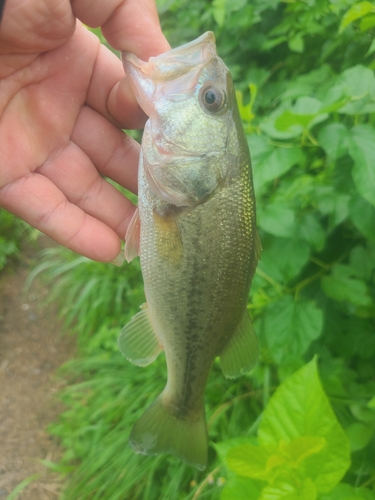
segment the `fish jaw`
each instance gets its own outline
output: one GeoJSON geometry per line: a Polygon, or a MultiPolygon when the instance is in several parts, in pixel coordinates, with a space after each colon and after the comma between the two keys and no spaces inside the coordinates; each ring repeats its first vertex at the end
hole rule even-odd
{"type": "Polygon", "coordinates": [[[214,33],[207,32],[193,41],[155,57],[150,57],[148,62],[143,61],[133,54],[127,53],[122,53],[123,66],[131,87],[140,106],[147,115],[151,117],[155,109],[155,103],[162,97],[168,95],[177,98],[188,97],[196,88],[201,71],[213,58],[217,57],[214,33]]]}

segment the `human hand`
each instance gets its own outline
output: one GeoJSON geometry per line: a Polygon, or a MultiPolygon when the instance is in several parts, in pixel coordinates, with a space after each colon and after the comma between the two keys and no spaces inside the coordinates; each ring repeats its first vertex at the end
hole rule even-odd
{"type": "Polygon", "coordinates": [[[12,212],[65,246],[98,261],[111,261],[120,253],[120,245],[135,208],[130,201],[101,176],[106,176],[135,193],[137,188],[138,143],[123,133],[121,128],[142,128],[146,118],[136,102],[124,76],[121,62],[84,27],[81,22],[91,27],[101,26],[104,36],[115,49],[131,52],[144,59],[168,50],[169,46],[160,29],[156,8],[152,0],[29,0],[7,0],[0,29],[0,206],[12,212]]]}

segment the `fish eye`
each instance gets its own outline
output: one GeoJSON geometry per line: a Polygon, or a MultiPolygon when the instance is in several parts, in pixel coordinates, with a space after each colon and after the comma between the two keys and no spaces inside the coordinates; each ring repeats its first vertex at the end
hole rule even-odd
{"type": "Polygon", "coordinates": [[[226,101],[226,97],[224,91],[212,85],[203,88],[201,92],[201,100],[204,107],[210,112],[215,113],[222,109],[226,101]]]}

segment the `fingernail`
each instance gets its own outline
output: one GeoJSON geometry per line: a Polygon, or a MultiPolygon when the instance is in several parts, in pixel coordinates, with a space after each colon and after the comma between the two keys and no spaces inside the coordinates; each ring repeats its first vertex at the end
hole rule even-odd
{"type": "Polygon", "coordinates": [[[125,251],[121,250],[117,257],[111,261],[109,262],[118,267],[121,267],[125,260],[124,252],[125,251]]]}

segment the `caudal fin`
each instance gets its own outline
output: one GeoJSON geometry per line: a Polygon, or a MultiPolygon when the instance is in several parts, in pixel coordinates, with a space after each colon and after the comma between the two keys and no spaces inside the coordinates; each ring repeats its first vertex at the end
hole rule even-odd
{"type": "Polygon", "coordinates": [[[153,455],[165,453],[173,455],[189,464],[202,470],[206,467],[208,442],[204,410],[202,407],[202,413],[197,420],[185,419],[181,419],[171,414],[167,407],[163,403],[160,395],[148,408],[140,418],[134,425],[130,435],[129,441],[131,446],[135,452],[148,455],[153,455]]]}

